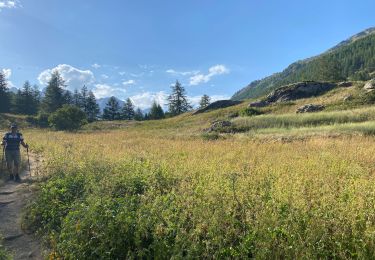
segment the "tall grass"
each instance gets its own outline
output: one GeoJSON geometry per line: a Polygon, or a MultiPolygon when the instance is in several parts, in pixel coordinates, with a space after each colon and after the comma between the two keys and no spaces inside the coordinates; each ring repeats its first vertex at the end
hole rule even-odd
{"type": "Polygon", "coordinates": [[[338,258],[373,258],[375,254],[375,217],[374,155],[375,143],[373,138],[354,136],[349,139],[334,139],[316,138],[288,143],[230,139],[225,140],[205,141],[200,139],[158,138],[136,129],[121,131],[70,134],[55,132],[29,132],[24,135],[30,139],[35,151],[44,154],[47,181],[41,185],[36,200],[29,208],[25,222],[46,237],[52,248],[51,258],[80,259],[165,258],[338,258]]]}
{"type": "Polygon", "coordinates": [[[363,122],[373,120],[375,120],[375,108],[371,107],[369,108],[365,108],[352,110],[328,112],[324,112],[300,114],[289,114],[275,115],[271,114],[267,115],[262,115],[254,117],[242,117],[233,119],[234,128],[240,131],[245,131],[268,128],[287,128],[306,127],[326,125],[330,125],[348,123],[363,122]]]}

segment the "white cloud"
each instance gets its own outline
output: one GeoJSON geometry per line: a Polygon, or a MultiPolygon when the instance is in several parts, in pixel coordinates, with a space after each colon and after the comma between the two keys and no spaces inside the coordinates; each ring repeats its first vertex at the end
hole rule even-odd
{"type": "Polygon", "coordinates": [[[5,79],[9,79],[12,73],[12,70],[10,69],[2,69],[2,72],[5,77],[5,79]]]}
{"type": "Polygon", "coordinates": [[[94,83],[95,82],[95,78],[93,73],[89,70],[81,70],[74,67],[70,65],[64,64],[60,64],[54,68],[45,70],[38,75],[38,79],[41,84],[47,85],[50,79],[53,72],[58,71],[63,79],[64,79],[66,84],[70,90],[79,89],[84,85],[90,85],[94,83]]]}
{"type": "Polygon", "coordinates": [[[1,70],[7,82],[8,87],[11,88],[16,86],[9,80],[12,74],[12,70],[10,69],[3,69],[1,70]]]}
{"type": "Polygon", "coordinates": [[[121,99],[122,98],[124,98],[124,94],[126,93],[126,90],[124,89],[113,87],[109,85],[105,84],[96,84],[94,90],[93,88],[93,92],[97,99],[98,98],[103,98],[107,97],[114,96],[121,99]]]}
{"type": "Polygon", "coordinates": [[[96,69],[98,69],[102,66],[96,63],[95,63],[90,66],[96,69]]]}
{"type": "Polygon", "coordinates": [[[165,71],[167,72],[166,73],[175,75],[179,75],[186,76],[195,75],[199,73],[200,72],[196,70],[194,71],[184,71],[184,72],[173,70],[175,69],[169,69],[165,71]]]}
{"type": "Polygon", "coordinates": [[[134,85],[135,84],[135,80],[134,80],[130,79],[132,80],[125,81],[121,83],[125,86],[134,85]]]}
{"type": "Polygon", "coordinates": [[[190,78],[190,85],[197,85],[201,83],[206,83],[210,81],[213,76],[229,73],[229,69],[227,68],[223,65],[216,65],[209,68],[208,74],[198,74],[191,77],[190,78]]]}
{"type": "Polygon", "coordinates": [[[145,109],[150,108],[153,102],[155,101],[162,106],[165,106],[168,95],[168,94],[163,91],[158,91],[160,92],[144,92],[130,97],[136,107],[138,107],[141,109],[145,109]]]}
{"type": "Polygon", "coordinates": [[[117,73],[121,76],[123,76],[127,73],[123,71],[117,73]]]}
{"type": "Polygon", "coordinates": [[[100,76],[104,79],[108,79],[110,77],[108,75],[104,74],[103,74],[100,76]]]}
{"type": "Polygon", "coordinates": [[[1,0],[0,3],[0,12],[2,8],[3,9],[12,9],[20,7],[22,7],[19,1],[16,0],[12,1],[8,0],[8,1],[1,0]]]}

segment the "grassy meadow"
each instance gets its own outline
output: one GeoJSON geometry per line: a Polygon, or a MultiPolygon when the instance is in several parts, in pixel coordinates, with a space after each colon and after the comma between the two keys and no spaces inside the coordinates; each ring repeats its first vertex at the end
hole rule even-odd
{"type": "MultiPolygon", "coordinates": [[[[163,120],[140,122],[98,122],[88,125],[81,131],[72,133],[33,129],[25,130],[24,135],[31,145],[33,154],[44,162],[39,172],[40,179],[35,199],[25,212],[23,222],[25,228],[42,236],[51,250],[50,259],[54,259],[211,258],[302,259],[331,258],[343,259],[354,258],[366,259],[375,257],[375,139],[375,109],[370,105],[349,106],[344,110],[330,110],[309,114],[297,114],[293,112],[299,101],[294,104],[280,104],[262,109],[262,115],[249,117],[237,116],[247,106],[246,102],[237,106],[196,115],[187,114],[163,120]],[[230,131],[202,134],[214,120],[228,120],[232,122],[230,131]]],[[[340,92],[335,91],[317,99],[326,100],[327,107],[340,107],[340,92]]],[[[342,91],[358,91],[354,87],[342,91]]]]}
{"type": "Polygon", "coordinates": [[[206,141],[196,135],[163,135],[163,130],[156,136],[148,121],[146,125],[130,126],[126,129],[72,133],[35,131],[25,133],[36,153],[44,157],[44,170],[47,180],[41,184],[36,201],[29,207],[24,221],[29,228],[44,236],[52,250],[51,257],[68,259],[159,258],[217,258],[221,257],[286,258],[367,258],[375,256],[375,215],[374,156],[375,143],[372,136],[358,136],[330,138],[318,137],[284,142],[238,137],[206,141]]]}

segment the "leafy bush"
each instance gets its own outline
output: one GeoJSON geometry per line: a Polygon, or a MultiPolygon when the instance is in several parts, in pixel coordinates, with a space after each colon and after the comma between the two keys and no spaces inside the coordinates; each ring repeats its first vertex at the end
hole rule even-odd
{"type": "Polygon", "coordinates": [[[70,131],[79,129],[82,126],[87,123],[87,117],[85,113],[79,108],[75,106],[67,105],[65,105],[49,116],[48,121],[51,126],[58,130],[70,130],[70,131]]]}
{"type": "Polygon", "coordinates": [[[249,107],[247,108],[246,108],[240,111],[240,115],[243,116],[254,116],[262,114],[262,112],[257,109],[249,107]]]}
{"type": "Polygon", "coordinates": [[[214,140],[218,140],[220,137],[220,136],[217,132],[213,132],[211,133],[205,133],[201,134],[202,139],[205,140],[210,141],[214,140]]]}

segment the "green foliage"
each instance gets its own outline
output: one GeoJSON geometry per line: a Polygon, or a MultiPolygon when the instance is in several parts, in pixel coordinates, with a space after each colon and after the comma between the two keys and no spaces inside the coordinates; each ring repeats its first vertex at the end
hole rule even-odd
{"type": "Polygon", "coordinates": [[[192,108],[189,102],[188,102],[186,93],[185,88],[178,82],[180,81],[176,81],[175,85],[171,87],[173,92],[169,95],[168,100],[169,113],[174,116],[184,113],[188,111],[192,108]]]}
{"type": "Polygon", "coordinates": [[[18,114],[30,115],[34,115],[38,113],[40,102],[40,93],[36,85],[33,89],[28,81],[26,81],[22,89],[18,91],[14,98],[13,103],[13,111],[18,114]]]}
{"type": "Polygon", "coordinates": [[[165,118],[165,115],[163,110],[161,106],[154,101],[152,105],[151,109],[148,115],[149,119],[154,120],[162,119],[165,118]]]}
{"type": "Polygon", "coordinates": [[[103,119],[111,121],[115,120],[119,120],[121,117],[120,105],[116,98],[113,95],[108,101],[105,108],[104,107],[103,115],[103,119]]]}
{"type": "Polygon", "coordinates": [[[67,105],[65,105],[49,116],[48,121],[51,126],[58,130],[70,130],[70,131],[79,129],[82,126],[87,123],[87,119],[86,115],[82,110],[75,106],[67,105]]]}
{"type": "Polygon", "coordinates": [[[217,132],[214,132],[210,133],[203,133],[201,136],[203,140],[211,141],[216,140],[217,140],[221,137],[220,136],[217,132]]]}
{"type": "Polygon", "coordinates": [[[63,105],[69,103],[66,99],[65,90],[64,92],[65,83],[60,74],[56,71],[52,73],[51,78],[48,83],[45,93],[45,96],[42,103],[43,112],[48,113],[52,113],[63,106],[63,105]]]}
{"type": "Polygon", "coordinates": [[[89,123],[90,122],[96,121],[100,112],[100,109],[95,97],[92,91],[89,91],[87,97],[85,98],[85,102],[84,111],[86,114],[89,123]]]}
{"type": "Polygon", "coordinates": [[[1,70],[0,73],[0,113],[5,113],[10,111],[10,95],[8,90],[7,81],[3,72],[1,70]]]}
{"type": "Polygon", "coordinates": [[[125,103],[122,109],[121,114],[121,118],[125,120],[133,120],[135,116],[134,105],[131,100],[132,99],[128,98],[125,103]]]}
{"type": "Polygon", "coordinates": [[[301,81],[306,81],[310,80],[317,81],[341,81],[348,78],[364,80],[368,79],[369,73],[375,71],[375,34],[373,33],[365,37],[340,46],[318,56],[301,61],[296,62],[292,64],[282,72],[274,74],[261,80],[254,81],[245,88],[235,93],[232,99],[237,100],[259,97],[267,93],[284,85],[301,81]]]}
{"type": "Polygon", "coordinates": [[[259,110],[254,108],[248,107],[240,111],[240,116],[253,116],[260,115],[263,113],[259,110]]]}
{"type": "Polygon", "coordinates": [[[11,256],[4,247],[1,243],[4,241],[2,241],[3,239],[4,238],[0,237],[0,259],[3,260],[9,260],[14,259],[11,256]]]}
{"type": "Polygon", "coordinates": [[[211,99],[208,95],[204,94],[201,98],[199,105],[200,110],[201,109],[206,107],[210,104],[211,100],[211,99]]]}
{"type": "Polygon", "coordinates": [[[142,110],[139,108],[137,108],[134,115],[134,119],[137,121],[141,121],[144,120],[144,116],[142,110]]]}

